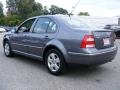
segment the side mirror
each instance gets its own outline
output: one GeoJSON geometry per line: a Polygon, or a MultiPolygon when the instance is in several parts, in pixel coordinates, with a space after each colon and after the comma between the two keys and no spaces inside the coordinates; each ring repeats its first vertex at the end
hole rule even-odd
{"type": "Polygon", "coordinates": [[[29,29],[25,27],[21,27],[20,30],[20,32],[27,32],[28,30],[29,29]]]}
{"type": "Polygon", "coordinates": [[[28,29],[25,27],[21,27],[22,32],[23,31],[26,31],[28,29]]]}
{"type": "Polygon", "coordinates": [[[10,31],[13,33],[15,33],[17,29],[15,28],[14,28],[10,31]]]}

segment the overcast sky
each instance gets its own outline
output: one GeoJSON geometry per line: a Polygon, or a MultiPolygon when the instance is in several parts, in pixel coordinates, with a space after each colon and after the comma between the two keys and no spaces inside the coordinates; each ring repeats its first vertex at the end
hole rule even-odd
{"type": "MultiPolygon", "coordinates": [[[[76,14],[81,11],[82,13],[82,11],[85,12],[83,11],[89,12],[91,16],[100,16],[109,17],[116,16],[120,16],[120,0],[80,0],[80,2],[77,7],[75,11],[72,13],[76,14]]],[[[36,1],[41,3],[42,5],[50,7],[51,4],[56,5],[60,7],[62,7],[66,9],[70,12],[71,11],[73,6],[79,1],[77,0],[36,0],[36,1]]],[[[7,0],[0,0],[4,5],[4,9],[5,7],[5,1],[7,0]]]]}

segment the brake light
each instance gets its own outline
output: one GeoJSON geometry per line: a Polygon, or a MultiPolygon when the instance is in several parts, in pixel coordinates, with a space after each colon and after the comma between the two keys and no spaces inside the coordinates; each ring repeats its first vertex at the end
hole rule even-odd
{"type": "Polygon", "coordinates": [[[85,35],[83,39],[81,44],[81,48],[94,48],[95,46],[95,44],[94,35],[85,35]]]}

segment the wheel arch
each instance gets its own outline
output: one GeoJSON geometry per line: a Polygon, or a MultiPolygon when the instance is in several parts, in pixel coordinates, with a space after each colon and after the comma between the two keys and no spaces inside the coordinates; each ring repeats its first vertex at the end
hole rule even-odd
{"type": "Polygon", "coordinates": [[[57,49],[58,51],[60,51],[61,54],[62,54],[65,60],[66,61],[67,60],[67,52],[63,45],[59,43],[59,44],[56,43],[56,44],[50,44],[46,46],[44,49],[44,51],[43,51],[43,60],[45,60],[45,55],[47,51],[52,49],[57,49]],[[56,45],[57,44],[57,45],[56,45]],[[58,45],[59,45],[59,46],[58,45]]]}
{"type": "Polygon", "coordinates": [[[5,42],[10,40],[8,38],[4,38],[3,41],[3,47],[5,43],[5,42]]]}

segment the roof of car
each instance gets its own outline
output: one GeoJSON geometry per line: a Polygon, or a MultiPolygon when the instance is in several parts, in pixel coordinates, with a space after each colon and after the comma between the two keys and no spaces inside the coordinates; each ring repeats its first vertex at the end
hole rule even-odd
{"type": "Polygon", "coordinates": [[[67,16],[69,15],[64,15],[59,14],[55,15],[43,15],[32,17],[30,18],[34,18],[45,17],[60,17],[67,16]]]}

